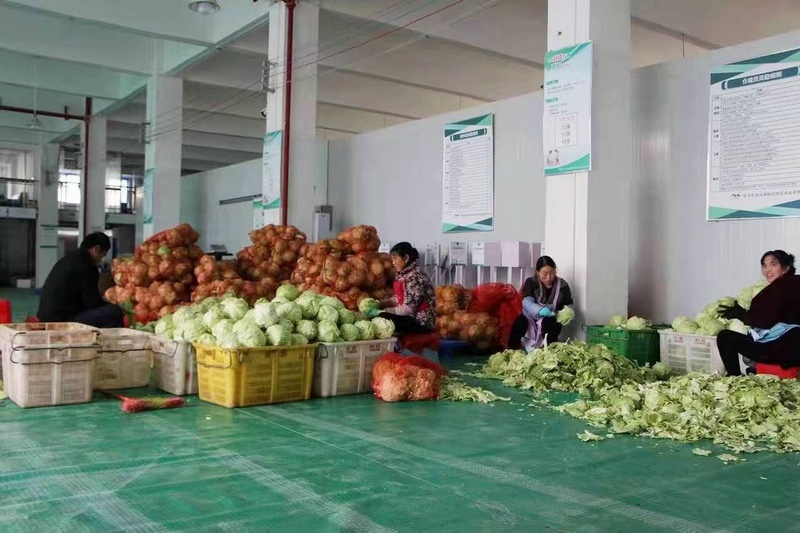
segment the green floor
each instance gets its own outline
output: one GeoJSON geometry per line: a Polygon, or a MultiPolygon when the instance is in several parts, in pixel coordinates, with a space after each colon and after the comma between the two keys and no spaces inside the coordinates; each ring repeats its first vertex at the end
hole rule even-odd
{"type": "Polygon", "coordinates": [[[580,442],[575,435],[587,427],[579,421],[545,408],[530,406],[527,396],[491,382],[491,389],[513,396],[513,402],[493,405],[441,402],[387,404],[365,395],[233,410],[212,406],[192,397],[183,409],[129,415],[121,413],[117,402],[100,398],[88,405],[22,410],[6,400],[0,408],[0,532],[79,531],[278,531],[301,532],[338,531],[734,531],[799,531],[797,497],[800,492],[800,457],[793,455],[755,454],[742,463],[726,465],[717,459],[691,455],[692,445],[626,437],[590,444],[580,442]]]}
{"type": "Polygon", "coordinates": [[[38,309],[39,298],[36,294],[34,290],[28,289],[17,289],[5,287],[0,287],[0,300],[9,300],[12,305],[13,320],[16,322],[24,322],[27,317],[31,316],[35,316],[38,309]]]}

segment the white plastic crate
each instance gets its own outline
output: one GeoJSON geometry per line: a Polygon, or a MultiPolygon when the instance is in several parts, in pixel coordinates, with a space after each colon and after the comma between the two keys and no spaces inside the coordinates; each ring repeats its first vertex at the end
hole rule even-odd
{"type": "Polygon", "coordinates": [[[195,350],[190,342],[170,340],[152,335],[150,340],[153,354],[153,365],[152,384],[161,390],[176,395],[187,395],[198,394],[197,368],[195,350]]]}
{"type": "Polygon", "coordinates": [[[101,330],[102,344],[100,355],[95,366],[95,389],[120,389],[146,387],[150,380],[153,355],[150,343],[150,334],[126,328],[110,328],[101,330]]]}
{"type": "Polygon", "coordinates": [[[694,371],[705,373],[724,373],[724,367],[716,343],[716,337],[702,335],[677,333],[673,331],[659,331],[660,339],[660,361],[666,365],[675,373],[685,373],[694,371]]]}
{"type": "Polygon", "coordinates": [[[4,380],[4,389],[9,398],[21,407],[34,407],[84,403],[91,401],[94,379],[95,360],[99,357],[100,343],[100,331],[85,325],[63,323],[59,324],[12,324],[0,326],[0,343],[4,380]]]}
{"type": "Polygon", "coordinates": [[[372,367],[377,359],[388,352],[393,351],[396,338],[340,343],[323,343],[318,346],[312,389],[314,395],[320,397],[328,397],[362,393],[371,391],[372,367]]]}

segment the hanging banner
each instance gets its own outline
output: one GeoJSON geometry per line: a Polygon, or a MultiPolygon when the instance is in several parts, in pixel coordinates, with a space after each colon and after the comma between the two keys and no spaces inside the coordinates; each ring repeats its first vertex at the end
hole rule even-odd
{"type": "Polygon", "coordinates": [[[443,198],[442,221],[443,233],[493,231],[494,186],[493,135],[493,114],[489,114],[445,126],[444,133],[443,198]]]}
{"type": "Polygon", "coordinates": [[[262,191],[263,197],[262,201],[263,209],[267,210],[274,209],[279,209],[281,206],[281,178],[282,156],[282,131],[275,131],[266,133],[263,143],[262,166],[262,191]]]}
{"type": "Polygon", "coordinates": [[[800,216],[800,106],[795,105],[800,96],[800,49],[794,49],[712,68],[710,76],[709,155],[707,189],[707,221],[800,216]]]}
{"type": "Polygon", "coordinates": [[[153,203],[154,181],[154,169],[146,169],[144,174],[143,185],[144,192],[143,193],[143,224],[153,224],[153,203]]]}
{"type": "Polygon", "coordinates": [[[545,176],[591,171],[591,126],[593,43],[589,41],[546,53],[544,65],[543,155],[545,176]]]}
{"type": "Polygon", "coordinates": [[[252,210],[253,220],[252,229],[256,230],[260,229],[265,226],[265,216],[262,198],[260,195],[252,200],[252,210]]]}

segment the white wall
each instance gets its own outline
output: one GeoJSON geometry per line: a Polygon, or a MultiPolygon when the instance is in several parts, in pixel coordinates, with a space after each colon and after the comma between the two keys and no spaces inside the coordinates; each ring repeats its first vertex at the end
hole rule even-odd
{"type": "Polygon", "coordinates": [[[253,220],[252,201],[228,205],[220,205],[220,201],[230,199],[261,194],[262,184],[262,171],[261,160],[259,159],[188,176],[182,178],[182,205],[181,212],[182,220],[191,223],[200,234],[199,244],[204,250],[208,250],[211,244],[223,244],[234,254],[244,247],[250,244],[248,232],[252,230],[253,220]],[[192,202],[198,207],[192,210],[192,202]]]}
{"type": "Polygon", "coordinates": [[[707,304],[725,295],[737,295],[739,290],[760,278],[759,260],[763,252],[780,247],[792,253],[800,253],[800,218],[712,222],[705,221],[708,135],[709,73],[710,67],[800,46],[800,31],[720,50],[693,59],[666,63],[634,71],[634,180],[631,193],[630,312],[662,321],[669,320],[680,314],[694,315],[707,304]]]}
{"type": "Polygon", "coordinates": [[[471,108],[330,142],[328,199],[334,210],[334,229],[339,231],[355,224],[370,224],[377,228],[382,239],[389,242],[411,241],[419,248],[430,244],[455,240],[478,241],[511,240],[541,242],[544,236],[544,198],[545,194],[541,148],[542,98],[538,92],[471,108]],[[495,231],[488,232],[446,235],[441,234],[443,148],[444,124],[491,112],[495,114],[495,231]]]}

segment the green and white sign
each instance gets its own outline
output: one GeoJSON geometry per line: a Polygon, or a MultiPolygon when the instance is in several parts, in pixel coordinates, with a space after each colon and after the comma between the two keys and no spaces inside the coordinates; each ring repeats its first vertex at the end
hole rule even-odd
{"type": "Polygon", "coordinates": [[[788,217],[800,217],[800,106],[796,105],[800,97],[800,49],[792,49],[713,68],[710,75],[709,144],[707,192],[707,220],[713,221],[737,219],[788,217]]]}
{"type": "Polygon", "coordinates": [[[544,90],[543,135],[544,172],[546,176],[591,171],[591,126],[593,43],[589,41],[546,53],[544,65],[544,90]]]}
{"type": "Polygon", "coordinates": [[[153,224],[154,188],[154,169],[145,169],[143,184],[143,224],[153,224]]]}
{"type": "Polygon", "coordinates": [[[488,114],[452,124],[446,124],[444,130],[443,198],[442,219],[443,233],[455,233],[493,230],[494,187],[493,134],[493,114],[488,114]]]}
{"type": "Polygon", "coordinates": [[[262,165],[262,205],[264,210],[277,209],[281,208],[281,181],[282,159],[282,131],[267,132],[264,138],[263,144],[262,165]]]}

